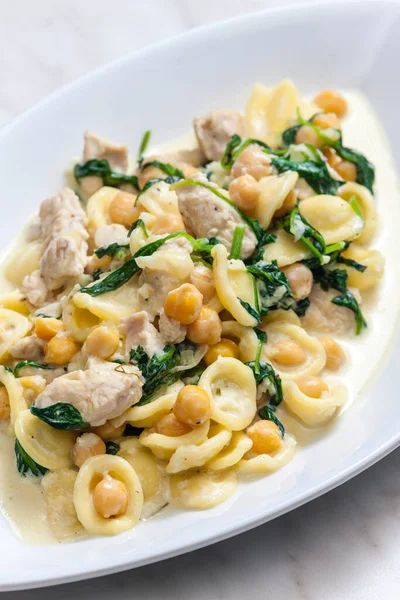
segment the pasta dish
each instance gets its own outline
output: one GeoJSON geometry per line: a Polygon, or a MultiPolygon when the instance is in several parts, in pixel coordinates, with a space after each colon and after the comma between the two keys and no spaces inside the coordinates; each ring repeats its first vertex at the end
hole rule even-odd
{"type": "Polygon", "coordinates": [[[273,473],[291,462],[306,432],[313,436],[339,415],[349,397],[340,375],[350,359],[341,340],[364,335],[368,324],[362,307],[383,276],[384,258],[370,245],[378,224],[374,195],[374,167],[359,150],[348,147],[341,130],[351,106],[340,92],[325,90],[306,102],[289,79],[271,89],[256,83],[245,111],[219,110],[194,119],[192,142],[186,146],[151,151],[151,133],[145,132],[136,155],[130,157],[126,146],[86,131],[82,155],[67,170],[65,187],[41,203],[39,211],[22,232],[18,251],[2,267],[9,288],[0,297],[0,436],[13,444],[12,470],[44,497],[48,523],[56,540],[67,541],[90,535],[115,535],[131,529],[169,505],[186,509],[209,509],[232,497],[240,481],[273,473]]]}

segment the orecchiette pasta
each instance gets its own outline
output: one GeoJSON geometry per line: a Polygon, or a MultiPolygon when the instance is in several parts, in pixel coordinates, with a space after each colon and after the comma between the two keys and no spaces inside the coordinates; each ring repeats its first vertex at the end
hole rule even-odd
{"type": "Polygon", "coordinates": [[[292,191],[296,184],[299,175],[292,170],[277,176],[270,176],[262,178],[259,182],[259,194],[254,212],[254,218],[256,218],[264,229],[268,228],[275,212],[281,207],[287,195],[292,191]]]}
{"type": "Polygon", "coordinates": [[[73,500],[74,487],[77,476],[77,472],[71,469],[62,469],[48,472],[43,478],[41,482],[46,502],[47,513],[49,524],[54,535],[58,541],[70,541],[85,536],[86,532],[83,526],[78,519],[73,500]]]}
{"type": "Polygon", "coordinates": [[[22,250],[16,255],[12,255],[12,260],[8,265],[5,273],[8,279],[17,286],[21,286],[25,276],[30,275],[31,273],[39,268],[39,264],[43,251],[43,244],[39,241],[33,241],[24,246],[22,250]]]}
{"type": "Polygon", "coordinates": [[[13,434],[16,420],[20,413],[28,408],[23,392],[23,388],[18,380],[13,375],[13,374],[6,370],[4,366],[0,366],[0,382],[6,387],[10,409],[10,424],[9,431],[11,435],[13,434]]]}
{"type": "Polygon", "coordinates": [[[293,236],[292,236],[282,229],[273,232],[277,239],[276,242],[266,245],[264,249],[264,261],[271,262],[275,260],[280,268],[300,261],[310,257],[311,255],[310,251],[300,242],[295,242],[293,236]]]}
{"type": "Polygon", "coordinates": [[[142,445],[150,448],[157,457],[161,459],[169,459],[175,450],[184,445],[188,445],[199,444],[206,440],[210,425],[210,421],[206,421],[204,424],[197,427],[188,433],[179,436],[173,437],[162,434],[145,431],[141,434],[139,439],[142,445]]]}
{"type": "Polygon", "coordinates": [[[145,427],[152,427],[160,417],[170,412],[176,400],[177,394],[184,386],[183,382],[179,382],[173,386],[170,386],[170,391],[162,395],[151,402],[142,406],[135,406],[129,409],[119,417],[113,420],[113,424],[117,427],[123,423],[130,423],[132,426],[140,428],[145,427]]]}
{"type": "Polygon", "coordinates": [[[87,459],[80,469],[74,487],[73,499],[78,518],[88,532],[97,535],[114,535],[135,527],[139,520],[143,505],[143,493],[140,481],[134,469],[128,461],[121,457],[109,455],[99,455],[87,459]],[[93,489],[105,476],[109,476],[125,485],[128,497],[127,507],[125,513],[108,519],[98,514],[93,501],[93,489]]]}
{"type": "Polygon", "coordinates": [[[346,400],[346,390],[345,386],[339,383],[330,383],[328,391],[323,391],[322,395],[318,398],[314,398],[307,395],[300,390],[296,382],[292,381],[284,381],[283,385],[284,401],[288,408],[309,427],[318,427],[326,423],[334,414],[338,407],[342,406],[346,400]]]}
{"type": "Polygon", "coordinates": [[[139,206],[155,217],[165,214],[174,214],[180,217],[180,213],[178,207],[178,203],[176,193],[170,189],[169,185],[163,182],[159,182],[146,191],[140,195],[139,206]]]}
{"type": "Polygon", "coordinates": [[[217,361],[210,365],[203,373],[198,384],[207,392],[211,400],[211,416],[213,420],[233,431],[242,430],[250,424],[256,414],[256,386],[253,374],[250,368],[237,359],[220,357],[217,361]]]}
{"type": "Polygon", "coordinates": [[[360,235],[364,228],[364,221],[350,205],[350,204],[341,198],[329,195],[318,195],[303,200],[300,204],[300,212],[312,226],[320,232],[327,244],[333,244],[342,241],[349,241],[360,237],[360,235]]]}
{"type": "Polygon", "coordinates": [[[354,196],[361,210],[364,223],[364,229],[357,239],[361,243],[363,244],[370,240],[376,229],[378,220],[375,202],[372,195],[366,187],[354,182],[348,182],[341,186],[337,191],[337,195],[349,202],[354,196]]]}
{"type": "Polygon", "coordinates": [[[257,336],[253,328],[241,325],[233,320],[222,322],[222,337],[237,340],[239,344],[239,354],[241,362],[249,362],[255,359],[257,350],[258,340],[257,336]]]}
{"type": "Polygon", "coordinates": [[[289,310],[277,309],[279,310],[270,311],[267,316],[263,318],[261,329],[265,329],[265,327],[270,325],[273,323],[282,322],[291,324],[301,326],[301,322],[299,317],[297,315],[293,310],[289,310]]]}
{"type": "Polygon", "coordinates": [[[232,436],[232,432],[225,428],[219,425],[215,425],[210,428],[208,437],[205,441],[198,445],[187,445],[179,447],[172,456],[166,468],[167,472],[172,474],[202,466],[220,452],[229,442],[232,436]]]}
{"type": "Polygon", "coordinates": [[[360,271],[351,266],[345,264],[339,265],[348,272],[348,285],[357,288],[361,291],[366,291],[376,286],[383,277],[384,265],[384,259],[381,253],[376,250],[372,250],[354,243],[347,250],[342,253],[343,258],[355,261],[367,268],[363,272],[360,271]]]}
{"type": "Polygon", "coordinates": [[[19,313],[5,308],[0,308],[0,358],[3,358],[11,347],[20,339],[26,335],[31,330],[31,325],[28,319],[19,313]]]}
{"type": "Polygon", "coordinates": [[[171,479],[171,491],[173,499],[185,508],[202,510],[211,508],[220,504],[233,495],[236,490],[237,484],[237,478],[234,472],[227,470],[213,473],[209,472],[194,471],[173,475],[171,479]]]}
{"type": "Polygon", "coordinates": [[[231,441],[227,447],[223,449],[220,453],[206,463],[206,469],[212,471],[220,471],[232,467],[238,463],[251,448],[253,443],[251,439],[241,431],[237,431],[232,433],[231,441]]]}
{"type": "Polygon", "coordinates": [[[296,442],[293,437],[286,433],[282,441],[282,444],[280,448],[274,455],[264,454],[256,454],[250,451],[242,460],[241,459],[236,467],[239,473],[251,475],[253,474],[268,473],[276,471],[286,465],[293,457],[296,450],[296,442]]]}
{"type": "Polygon", "coordinates": [[[110,187],[103,187],[90,197],[87,204],[88,226],[88,231],[93,239],[97,229],[102,226],[111,224],[111,219],[109,213],[110,204],[118,192],[118,189],[110,187]]]}
{"type": "MultiPolygon", "coordinates": [[[[138,309],[139,304],[137,294],[137,278],[133,278],[131,281],[122,286],[117,291],[111,291],[99,297],[94,297],[78,291],[73,295],[72,302],[79,310],[86,311],[82,314],[89,320],[89,325],[96,320],[108,320],[118,324],[121,319],[131,314],[138,309]],[[92,315],[90,318],[87,313],[92,315]]],[[[72,327],[78,327],[73,322],[72,327]]]]}

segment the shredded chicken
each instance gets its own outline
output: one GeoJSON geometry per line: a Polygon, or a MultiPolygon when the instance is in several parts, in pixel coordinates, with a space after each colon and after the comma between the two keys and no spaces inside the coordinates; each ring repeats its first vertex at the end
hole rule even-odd
{"type": "Polygon", "coordinates": [[[114,363],[100,360],[89,359],[86,370],[78,370],[61,376],[51,382],[37,398],[35,404],[38,408],[42,409],[57,403],[72,404],[81,414],[83,419],[92,426],[101,426],[108,420],[119,416],[127,409],[138,402],[142,395],[142,383],[140,371],[134,365],[118,365],[114,363]]]}
{"type": "Polygon", "coordinates": [[[234,134],[244,135],[244,120],[242,115],[236,111],[213,111],[207,116],[195,118],[193,122],[195,133],[200,147],[204,154],[208,160],[218,160],[222,158],[227,144],[234,134]]]}
{"type": "Polygon", "coordinates": [[[42,276],[40,270],[37,270],[32,273],[24,277],[23,284],[21,290],[26,297],[30,304],[36,307],[41,307],[47,304],[51,299],[51,294],[48,289],[42,276]]]}
{"type": "Polygon", "coordinates": [[[155,354],[162,351],[166,343],[164,338],[150,322],[148,314],[144,311],[140,311],[125,318],[123,318],[119,327],[119,332],[125,336],[125,352],[126,360],[129,360],[130,350],[139,346],[142,346],[146,353],[151,357],[155,354]]]}
{"type": "Polygon", "coordinates": [[[43,361],[44,355],[44,348],[47,342],[43,340],[35,335],[31,335],[23,338],[19,340],[10,348],[9,352],[12,357],[21,360],[29,360],[39,362],[43,361]]]}
{"type": "Polygon", "coordinates": [[[334,304],[331,300],[341,295],[339,291],[332,289],[326,292],[322,290],[318,284],[314,284],[310,297],[310,305],[301,320],[302,326],[311,331],[321,333],[329,333],[337,335],[342,335],[354,329],[354,315],[352,311],[345,307],[334,304]]]}
{"type": "MultiPolygon", "coordinates": [[[[257,241],[255,234],[233,207],[206,188],[195,185],[189,185],[176,190],[179,207],[186,228],[194,232],[196,238],[216,236],[226,248],[230,250],[236,226],[242,225],[246,227],[241,250],[241,258],[246,258],[250,256],[256,247],[257,241]]],[[[194,179],[200,182],[210,184],[205,175],[197,175],[194,179]]]]}
{"type": "Polygon", "coordinates": [[[126,173],[128,169],[128,149],[126,145],[118,144],[87,131],[84,136],[84,143],[83,160],[85,162],[91,159],[106,159],[109,163],[112,170],[119,172],[126,173]]]}
{"type": "Polygon", "coordinates": [[[174,319],[171,318],[166,315],[163,309],[160,314],[159,323],[159,327],[160,333],[165,340],[166,343],[176,344],[181,342],[185,339],[187,330],[186,326],[183,325],[174,319]]]}

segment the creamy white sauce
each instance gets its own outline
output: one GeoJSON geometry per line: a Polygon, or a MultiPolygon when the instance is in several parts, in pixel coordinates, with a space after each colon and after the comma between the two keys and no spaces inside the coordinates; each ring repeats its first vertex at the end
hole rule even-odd
{"type": "MultiPolygon", "coordinates": [[[[397,330],[400,302],[400,274],[397,256],[398,236],[397,228],[400,222],[400,196],[395,169],[384,131],[365,97],[357,91],[344,92],[349,104],[349,114],[343,121],[343,137],[346,146],[353,147],[367,156],[376,167],[376,198],[380,222],[378,231],[370,246],[381,251],[386,260],[384,279],[376,291],[363,295],[364,301],[362,308],[368,322],[368,329],[358,337],[351,333],[340,340],[347,353],[347,364],[333,376],[344,382],[348,389],[348,405],[356,399],[378,371],[391,344],[393,335],[397,330]]],[[[14,441],[0,431],[0,478],[1,510],[16,533],[29,543],[48,543],[54,540],[46,520],[46,507],[39,481],[32,478],[22,478],[15,469],[14,441]]],[[[285,415],[284,420],[289,432],[296,437],[299,444],[303,445],[329,432],[329,426],[313,430],[307,429],[291,416],[285,415]]],[[[195,135],[191,132],[174,142],[151,148],[151,154],[169,152],[196,147],[195,135]]],[[[0,266],[0,295],[14,288],[5,276],[4,271],[11,253],[9,251],[0,266]]],[[[329,379],[333,375],[327,371],[324,375],[329,379]]],[[[18,237],[19,248],[23,238],[18,237]]]]}

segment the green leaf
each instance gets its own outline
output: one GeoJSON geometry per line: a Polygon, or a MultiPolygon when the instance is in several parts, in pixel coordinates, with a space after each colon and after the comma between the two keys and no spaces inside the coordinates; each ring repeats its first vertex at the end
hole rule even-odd
{"type": "Polygon", "coordinates": [[[50,365],[39,363],[34,361],[26,360],[22,360],[17,363],[14,368],[14,372],[13,372],[15,377],[18,377],[20,369],[28,366],[31,367],[41,369],[50,370],[54,370],[55,368],[56,367],[50,365]]]}
{"type": "Polygon", "coordinates": [[[234,232],[231,248],[230,255],[230,259],[240,259],[241,251],[242,244],[245,232],[246,227],[244,226],[236,226],[234,232]]]}
{"type": "Polygon", "coordinates": [[[361,207],[360,206],[355,195],[352,195],[349,201],[349,204],[355,213],[362,219],[364,219],[361,207]]]}
{"type": "Polygon", "coordinates": [[[271,385],[272,392],[270,392],[272,397],[270,400],[270,405],[275,408],[281,403],[283,398],[281,378],[275,371],[272,366],[272,365],[264,361],[260,361],[256,371],[256,361],[245,363],[245,364],[250,367],[253,371],[256,383],[258,386],[265,378],[269,381],[271,385]]]}
{"type": "Polygon", "coordinates": [[[180,179],[185,179],[183,172],[179,169],[172,166],[171,164],[162,162],[158,160],[152,160],[150,161],[144,161],[141,165],[140,169],[142,171],[151,166],[155,167],[159,169],[169,177],[180,179]]]}
{"type": "Polygon", "coordinates": [[[140,167],[144,159],[144,153],[145,153],[149,143],[151,135],[151,131],[147,130],[144,134],[141,141],[138,152],[137,161],[140,167]]]}
{"type": "Polygon", "coordinates": [[[123,434],[124,437],[130,437],[130,436],[134,437],[138,437],[144,430],[144,428],[138,428],[133,426],[128,423],[125,427],[123,434]]]}
{"type": "Polygon", "coordinates": [[[279,419],[276,416],[272,408],[268,406],[263,406],[265,407],[260,408],[258,412],[259,415],[261,419],[266,420],[272,421],[279,429],[283,438],[284,434],[285,436],[285,429],[283,425],[279,419]]]}
{"type": "Polygon", "coordinates": [[[95,249],[94,252],[99,259],[105,256],[108,256],[112,258],[116,257],[118,255],[124,256],[126,252],[129,248],[129,243],[123,244],[117,242],[108,244],[95,249]]]}
{"type": "Polygon", "coordinates": [[[310,301],[308,297],[298,301],[294,304],[291,306],[292,310],[296,313],[298,317],[303,317],[306,313],[307,310],[310,305],[310,301]]]}
{"type": "Polygon", "coordinates": [[[280,173],[288,171],[294,171],[298,173],[300,177],[304,178],[313,190],[318,194],[326,194],[335,195],[337,190],[345,182],[333,179],[329,173],[325,162],[321,158],[320,162],[316,162],[309,160],[301,162],[295,162],[281,157],[271,156],[272,163],[280,173]]]}
{"type": "Polygon", "coordinates": [[[32,414],[54,428],[60,430],[77,430],[89,428],[89,423],[85,422],[79,410],[69,403],[59,402],[44,408],[39,408],[33,404],[30,410],[32,414]]]}
{"type": "Polygon", "coordinates": [[[298,206],[297,206],[286,215],[283,221],[283,227],[285,231],[292,234],[296,241],[301,241],[322,263],[326,248],[325,240],[320,232],[311,226],[311,225],[301,214],[298,206]]]}
{"type": "Polygon", "coordinates": [[[31,475],[37,477],[41,477],[46,473],[48,469],[42,466],[37,463],[28,455],[19,442],[16,438],[14,448],[15,452],[17,469],[20,474],[24,477],[31,475]]]}
{"type": "Polygon", "coordinates": [[[252,144],[256,144],[260,146],[269,152],[272,152],[271,148],[264,142],[260,140],[249,138],[242,142],[241,138],[238,134],[234,134],[231,139],[226,146],[224,154],[221,160],[221,166],[225,169],[230,169],[235,162],[246,147],[252,144]]]}
{"type": "Polygon", "coordinates": [[[293,295],[287,277],[279,268],[276,261],[269,262],[261,261],[246,266],[247,271],[255,277],[260,305],[260,312],[261,316],[267,315],[270,310],[281,308],[286,310],[291,306],[294,301],[293,295]]]}
{"type": "Polygon", "coordinates": [[[155,354],[150,358],[141,345],[132,349],[130,353],[130,358],[131,362],[135,363],[142,373],[145,380],[142,397],[136,406],[144,405],[149,402],[160,387],[174,383],[181,378],[181,373],[171,371],[177,364],[180,355],[176,346],[171,344],[164,347],[163,351],[155,354]]]}
{"type": "Polygon", "coordinates": [[[261,317],[259,312],[247,302],[238,297],[239,302],[252,317],[257,320],[258,323],[261,323],[261,317]]]}
{"type": "Polygon", "coordinates": [[[112,441],[108,441],[104,444],[106,444],[106,454],[112,455],[116,455],[120,450],[120,445],[117,443],[112,441]]]}
{"type": "Polygon", "coordinates": [[[267,333],[258,328],[253,328],[253,329],[257,336],[258,340],[264,343],[268,342],[267,341],[267,333]]]}
{"type": "Polygon", "coordinates": [[[297,133],[301,126],[302,125],[296,125],[294,126],[289,128],[285,130],[282,134],[282,139],[284,146],[288,147],[291,145],[295,144],[295,138],[297,133]]]}
{"type": "Polygon", "coordinates": [[[143,220],[139,218],[134,222],[132,224],[128,232],[127,236],[130,237],[132,233],[137,227],[141,228],[144,234],[145,238],[148,238],[149,236],[146,226],[143,220]]]}
{"type": "Polygon", "coordinates": [[[357,261],[340,256],[337,258],[337,262],[345,265],[355,269],[356,270],[360,272],[364,272],[367,268],[367,266],[357,262],[357,261]]]}
{"type": "Polygon", "coordinates": [[[114,172],[111,168],[107,159],[92,159],[82,164],[76,164],[74,168],[74,176],[78,183],[84,178],[90,176],[96,176],[101,177],[104,186],[115,187],[119,187],[124,184],[129,183],[139,191],[138,180],[137,175],[130,175],[114,172]]]}
{"type": "Polygon", "coordinates": [[[367,323],[362,313],[357,301],[351,292],[347,288],[341,295],[332,299],[332,303],[337,304],[335,305],[346,307],[354,313],[356,326],[356,333],[357,335],[361,333],[362,329],[367,327],[367,323]]]}

